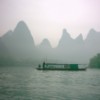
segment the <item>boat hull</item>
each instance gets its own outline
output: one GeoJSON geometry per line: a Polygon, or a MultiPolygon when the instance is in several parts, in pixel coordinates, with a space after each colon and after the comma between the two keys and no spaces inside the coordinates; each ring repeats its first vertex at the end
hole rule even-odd
{"type": "Polygon", "coordinates": [[[37,70],[56,70],[67,71],[65,70],[74,71],[85,71],[86,69],[86,68],[74,69],[70,69],[58,68],[37,68],[37,70]]]}

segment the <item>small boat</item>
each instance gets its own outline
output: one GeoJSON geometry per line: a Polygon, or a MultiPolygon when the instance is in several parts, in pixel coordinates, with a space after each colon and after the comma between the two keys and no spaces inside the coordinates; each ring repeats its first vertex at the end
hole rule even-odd
{"type": "Polygon", "coordinates": [[[71,70],[76,71],[81,70],[79,71],[84,71],[88,68],[84,67],[86,65],[84,64],[63,64],[51,63],[47,63],[43,62],[42,67],[40,64],[37,69],[38,70],[71,70]],[[82,66],[83,66],[83,67],[82,68],[82,66]]]}

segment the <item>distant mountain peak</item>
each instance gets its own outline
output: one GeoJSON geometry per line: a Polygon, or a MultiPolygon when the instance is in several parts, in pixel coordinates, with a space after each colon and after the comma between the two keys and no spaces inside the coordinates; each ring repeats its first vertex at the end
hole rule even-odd
{"type": "Polygon", "coordinates": [[[43,42],[49,42],[49,41],[46,37],[45,39],[44,37],[43,42]]]}
{"type": "Polygon", "coordinates": [[[83,40],[83,38],[82,34],[79,34],[76,38],[76,40],[83,40]]]}
{"type": "Polygon", "coordinates": [[[95,31],[97,30],[91,29],[88,34],[86,40],[85,39],[86,43],[90,44],[89,43],[92,45],[95,44],[97,45],[100,41],[100,32],[95,31]]]}
{"type": "Polygon", "coordinates": [[[43,47],[51,47],[51,45],[48,39],[45,38],[41,43],[40,46],[43,47]]]}
{"type": "Polygon", "coordinates": [[[2,36],[2,38],[6,38],[7,37],[12,36],[13,32],[14,31],[10,30],[2,36]]]}
{"type": "Polygon", "coordinates": [[[20,21],[17,25],[14,31],[14,34],[13,34],[15,37],[20,39],[21,41],[21,39],[25,41],[33,41],[34,42],[32,35],[27,25],[24,21],[20,21]]]}
{"type": "Polygon", "coordinates": [[[70,35],[65,28],[64,30],[63,28],[63,32],[59,42],[58,47],[60,47],[72,44],[73,40],[70,35]]]}
{"type": "Polygon", "coordinates": [[[67,33],[67,30],[65,29],[63,29],[63,33],[67,33]]]}
{"type": "Polygon", "coordinates": [[[25,22],[24,21],[20,21],[17,25],[14,31],[15,31],[27,32],[28,31],[29,33],[29,30],[25,22]]]}
{"type": "Polygon", "coordinates": [[[90,29],[89,33],[95,33],[96,31],[96,30],[92,28],[93,29],[90,29]]]}
{"type": "Polygon", "coordinates": [[[65,41],[73,38],[70,37],[70,35],[65,28],[64,30],[63,28],[63,34],[62,32],[61,40],[65,41]]]}
{"type": "Polygon", "coordinates": [[[13,32],[14,31],[11,30],[7,31],[4,35],[8,34],[7,35],[9,34],[10,36],[13,32]]]}
{"type": "Polygon", "coordinates": [[[93,28],[91,29],[90,30],[87,36],[86,40],[89,39],[94,38],[98,36],[98,32],[94,29],[93,28]]]}
{"type": "Polygon", "coordinates": [[[77,44],[82,44],[84,42],[82,34],[79,34],[76,38],[75,40],[77,44]]]}
{"type": "Polygon", "coordinates": [[[17,25],[20,26],[26,26],[26,23],[24,21],[20,21],[20,23],[19,21],[17,25]]]}
{"type": "Polygon", "coordinates": [[[70,34],[66,31],[68,30],[64,29],[63,30],[62,38],[69,38],[70,36],[70,34]]]}

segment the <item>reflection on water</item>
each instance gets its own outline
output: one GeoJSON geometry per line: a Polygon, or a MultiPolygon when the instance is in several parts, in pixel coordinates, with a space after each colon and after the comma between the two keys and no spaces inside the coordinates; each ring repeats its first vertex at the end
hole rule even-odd
{"type": "Polygon", "coordinates": [[[86,71],[39,71],[35,69],[32,67],[1,67],[0,70],[0,100],[39,100],[100,100],[100,70],[98,69],[89,69],[86,71]]]}

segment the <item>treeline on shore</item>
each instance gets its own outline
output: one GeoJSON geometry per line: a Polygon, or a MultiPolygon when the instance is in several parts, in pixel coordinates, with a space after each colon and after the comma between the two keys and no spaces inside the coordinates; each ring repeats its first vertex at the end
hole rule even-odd
{"type": "Polygon", "coordinates": [[[90,59],[89,66],[89,67],[94,68],[100,68],[100,53],[97,54],[97,55],[90,59]]]}

